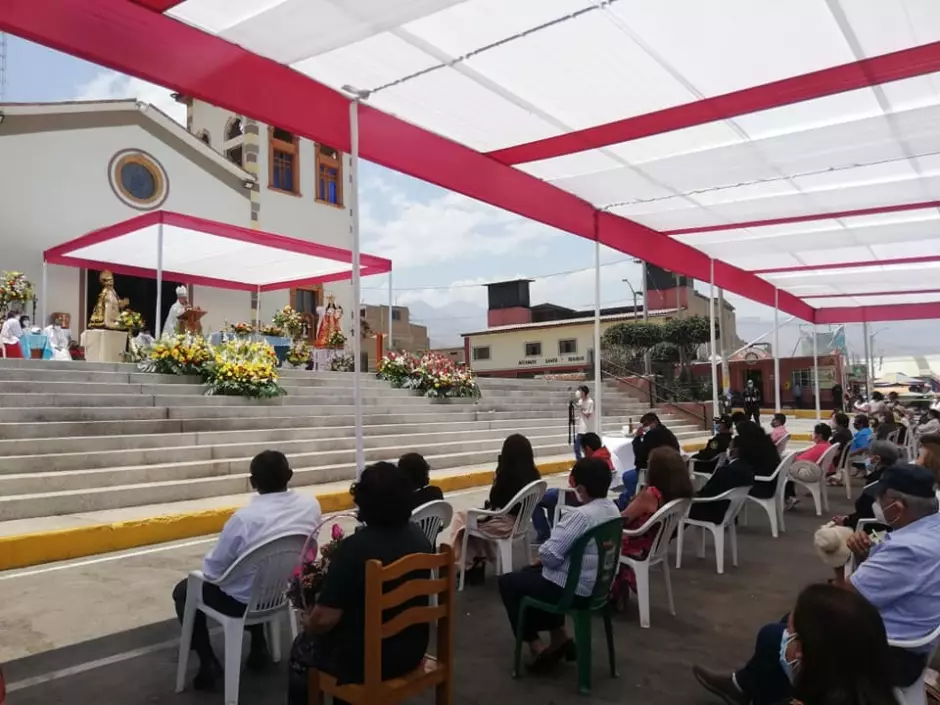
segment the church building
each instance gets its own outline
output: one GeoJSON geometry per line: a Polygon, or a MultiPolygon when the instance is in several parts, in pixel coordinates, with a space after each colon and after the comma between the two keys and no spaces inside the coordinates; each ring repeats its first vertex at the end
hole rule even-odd
{"type": "MultiPolygon", "coordinates": [[[[42,252],[91,231],[160,209],[347,249],[352,248],[345,194],[350,159],[330,146],[308,141],[275,126],[269,126],[183,96],[175,97],[187,107],[187,123],[184,127],[153,106],[133,100],[0,105],[0,235],[0,270],[23,271],[41,295],[42,252]]],[[[48,266],[46,313],[66,313],[74,339],[84,330],[100,289],[99,272],[52,265],[48,266]]],[[[228,323],[253,320],[258,313],[257,294],[192,284],[189,301],[208,312],[203,321],[205,332],[220,330],[228,323]]],[[[344,312],[344,329],[348,331],[354,311],[349,281],[261,294],[260,319],[267,322],[278,308],[290,303],[310,319],[331,292],[344,312]]],[[[155,280],[116,274],[115,289],[153,330],[157,295],[155,280]]],[[[163,283],[161,324],[175,299],[178,282],[163,283]]],[[[38,324],[41,305],[29,312],[38,324]]]]}

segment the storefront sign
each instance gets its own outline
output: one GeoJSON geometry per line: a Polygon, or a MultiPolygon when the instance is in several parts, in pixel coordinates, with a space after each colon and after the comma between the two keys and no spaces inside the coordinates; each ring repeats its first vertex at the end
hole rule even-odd
{"type": "Polygon", "coordinates": [[[562,366],[568,366],[582,364],[586,364],[587,358],[585,355],[562,355],[551,357],[530,357],[519,360],[516,366],[523,367],[539,367],[562,366]]]}

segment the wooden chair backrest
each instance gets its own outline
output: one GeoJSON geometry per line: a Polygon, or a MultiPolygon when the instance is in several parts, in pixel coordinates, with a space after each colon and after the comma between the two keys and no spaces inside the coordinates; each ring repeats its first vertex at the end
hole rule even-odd
{"type": "Polygon", "coordinates": [[[381,691],[382,681],[382,642],[407,628],[422,624],[437,623],[437,662],[449,678],[452,671],[453,647],[453,612],[455,581],[455,566],[452,548],[444,543],[437,554],[416,554],[407,556],[386,566],[375,560],[367,561],[365,582],[364,687],[365,702],[372,703],[381,691]],[[426,605],[407,608],[385,622],[383,612],[396,608],[413,599],[437,595],[437,605],[433,607],[426,605]],[[386,592],[385,585],[417,571],[425,571],[432,575],[436,572],[437,578],[413,578],[386,592]]]}

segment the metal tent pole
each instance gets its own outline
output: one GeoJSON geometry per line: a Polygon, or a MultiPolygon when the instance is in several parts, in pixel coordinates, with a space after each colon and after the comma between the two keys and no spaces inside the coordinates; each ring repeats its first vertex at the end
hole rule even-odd
{"type": "Polygon", "coordinates": [[[812,324],[813,346],[814,381],[816,419],[818,423],[821,419],[821,409],[819,383],[819,375],[818,360],[817,343],[816,324],[812,324]]]}
{"type": "Polygon", "coordinates": [[[355,451],[356,474],[358,479],[364,468],[364,448],[361,387],[361,305],[360,240],[358,202],[358,176],[359,142],[358,111],[360,100],[356,98],[350,102],[349,113],[351,144],[351,163],[349,185],[349,192],[347,196],[351,214],[350,228],[352,243],[352,254],[353,320],[353,336],[354,374],[353,394],[354,398],[355,451]]]}
{"type": "Polygon", "coordinates": [[[161,327],[163,269],[164,227],[162,222],[158,224],[157,251],[156,304],[156,308],[154,326],[155,336],[159,340],[162,334],[161,327]]]}
{"type": "Polygon", "coordinates": [[[868,325],[867,321],[863,321],[864,352],[865,356],[866,378],[866,394],[869,400],[870,399],[873,387],[873,376],[872,363],[870,349],[870,340],[868,330],[868,325]]]}
{"type": "Polygon", "coordinates": [[[602,384],[601,361],[601,335],[600,328],[601,312],[600,245],[597,228],[597,221],[595,218],[595,271],[594,283],[595,293],[594,328],[594,370],[595,404],[594,412],[595,430],[598,435],[602,435],[602,384]]]}
{"type": "Polygon", "coordinates": [[[387,352],[392,352],[393,332],[393,286],[392,273],[390,269],[388,276],[388,332],[386,344],[386,348],[387,352]]]}
{"type": "Polygon", "coordinates": [[[711,368],[713,407],[713,419],[717,419],[719,415],[718,384],[716,349],[715,321],[714,270],[714,259],[710,258],[709,318],[710,334],[711,368]]]}
{"type": "Polygon", "coordinates": [[[44,329],[47,324],[47,307],[46,303],[47,299],[47,262],[43,256],[42,271],[41,296],[42,296],[41,309],[41,322],[40,327],[44,329]]]}
{"type": "Polygon", "coordinates": [[[260,329],[262,321],[261,306],[261,285],[259,284],[257,288],[256,301],[256,310],[255,312],[256,318],[255,325],[260,329]]]}
{"type": "Polygon", "coordinates": [[[774,362],[774,378],[775,410],[777,413],[781,412],[781,391],[780,368],[779,337],[779,290],[775,286],[774,295],[775,304],[774,309],[774,340],[773,344],[774,362]]]}

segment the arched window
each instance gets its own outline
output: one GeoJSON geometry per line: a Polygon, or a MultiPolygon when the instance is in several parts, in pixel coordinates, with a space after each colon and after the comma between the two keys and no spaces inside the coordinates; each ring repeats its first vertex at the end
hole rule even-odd
{"type": "Polygon", "coordinates": [[[342,182],[342,154],[337,150],[322,144],[317,144],[316,149],[317,187],[316,196],[317,201],[340,207],[343,205],[342,182]]]}
{"type": "Polygon", "coordinates": [[[225,139],[226,141],[238,138],[244,135],[242,119],[236,116],[229,120],[226,126],[225,139]]]}
{"type": "Polygon", "coordinates": [[[299,168],[298,137],[282,129],[271,126],[269,130],[269,188],[299,195],[299,168]]]}

